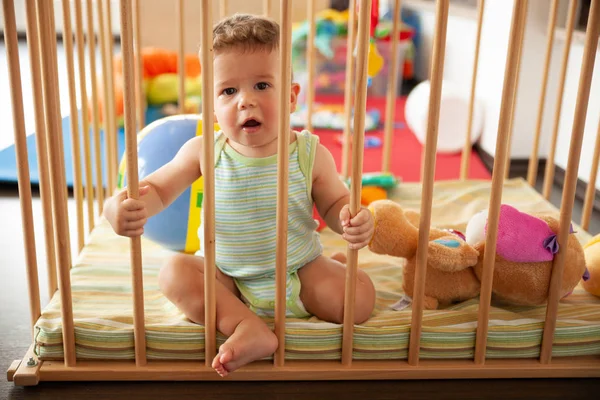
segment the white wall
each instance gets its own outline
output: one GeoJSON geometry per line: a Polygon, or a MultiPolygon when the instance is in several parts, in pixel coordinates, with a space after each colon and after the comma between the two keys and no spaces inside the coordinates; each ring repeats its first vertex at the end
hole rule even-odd
{"type": "MultiPolygon", "coordinates": [[[[15,0],[14,2],[17,31],[20,33],[26,33],[26,0],[15,0]]],[[[120,32],[120,17],[119,0],[111,0],[111,14],[112,30],[113,34],[118,35],[120,32]]],[[[54,10],[56,30],[62,33],[63,27],[63,11],[62,0],[54,0],[54,10]]],[[[84,28],[84,32],[87,32],[87,1],[85,0],[82,3],[82,13],[84,28]]],[[[99,0],[91,0],[94,8],[94,23],[95,31],[98,32],[97,1],[99,0]]],[[[75,10],[74,0],[70,0],[70,7],[72,24],[71,25],[74,30],[75,10]]],[[[4,27],[3,8],[0,8],[0,31],[4,32],[4,27]]]]}
{"type": "MultiPolygon", "coordinates": [[[[484,108],[484,127],[479,143],[486,152],[494,155],[501,104],[503,83],[513,3],[505,0],[487,0],[485,6],[477,80],[476,96],[484,108]]],[[[527,27],[524,40],[511,150],[511,159],[528,159],[531,152],[539,104],[545,55],[547,24],[550,2],[546,0],[530,0],[527,19],[527,27]]],[[[448,22],[444,74],[444,79],[452,82],[463,88],[465,95],[469,95],[470,90],[477,23],[476,12],[471,16],[452,16],[452,11],[448,22]]],[[[564,168],[567,164],[569,139],[571,130],[584,43],[575,38],[572,44],[567,73],[559,131],[559,142],[555,159],[557,165],[564,168]]],[[[559,35],[555,35],[540,143],[539,156],[545,158],[548,153],[556,106],[558,80],[565,41],[559,35]]],[[[593,148],[598,126],[600,109],[600,59],[597,55],[580,166],[580,178],[587,182],[589,178],[593,148]]],[[[429,79],[431,48],[435,31],[435,15],[431,9],[413,8],[409,3],[408,7],[418,12],[421,18],[423,46],[418,55],[416,75],[421,79],[429,79]]],[[[561,3],[558,24],[564,25],[565,4],[561,3]]],[[[595,185],[600,188],[600,176],[595,185]]]]}
{"type": "MultiPolygon", "coordinates": [[[[568,73],[563,96],[562,114],[559,126],[559,131],[557,151],[555,159],[556,164],[564,168],[567,165],[571,131],[572,131],[581,66],[581,62],[583,54],[583,45],[578,42],[573,44],[571,49],[568,67],[568,73]]],[[[593,152],[600,122],[600,51],[596,52],[595,65],[590,93],[581,157],[579,165],[579,177],[586,182],[589,182],[590,171],[592,163],[593,152]]],[[[600,189],[600,175],[596,181],[595,187],[600,189]]]]}

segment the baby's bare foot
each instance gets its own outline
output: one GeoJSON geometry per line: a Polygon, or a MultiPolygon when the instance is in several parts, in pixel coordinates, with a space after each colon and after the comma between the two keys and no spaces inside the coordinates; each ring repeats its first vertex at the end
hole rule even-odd
{"type": "Polygon", "coordinates": [[[223,377],[227,376],[231,372],[246,364],[273,354],[277,348],[278,344],[277,338],[273,332],[259,318],[243,320],[237,327],[234,332],[224,344],[219,348],[219,352],[213,360],[212,365],[216,372],[223,377]]]}

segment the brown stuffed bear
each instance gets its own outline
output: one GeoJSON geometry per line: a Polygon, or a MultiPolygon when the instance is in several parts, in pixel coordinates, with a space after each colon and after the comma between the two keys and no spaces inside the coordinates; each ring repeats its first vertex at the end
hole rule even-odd
{"type": "MultiPolygon", "coordinates": [[[[500,211],[492,291],[495,296],[512,304],[529,306],[545,304],[547,300],[554,256],[558,250],[557,235],[559,223],[555,218],[543,215],[536,216],[523,213],[508,205],[502,204],[500,211]]],[[[569,234],[567,252],[561,288],[561,297],[567,296],[582,279],[586,279],[586,269],[583,249],[575,235],[569,234]]],[[[467,226],[466,233],[466,241],[478,251],[480,256],[475,269],[478,279],[482,278],[483,264],[487,226],[487,210],[472,217],[467,226]]]]}
{"type": "MultiPolygon", "coordinates": [[[[424,305],[424,309],[436,309],[440,305],[447,305],[455,302],[462,301],[478,296],[480,289],[480,284],[472,267],[478,262],[479,252],[465,242],[461,233],[431,228],[429,236],[424,305]]],[[[411,211],[405,211],[395,202],[388,200],[379,200],[370,204],[369,208],[373,215],[375,224],[374,233],[369,246],[370,250],[375,253],[407,258],[407,263],[403,270],[403,288],[405,295],[412,298],[414,286],[418,237],[419,214],[411,211]]]]}

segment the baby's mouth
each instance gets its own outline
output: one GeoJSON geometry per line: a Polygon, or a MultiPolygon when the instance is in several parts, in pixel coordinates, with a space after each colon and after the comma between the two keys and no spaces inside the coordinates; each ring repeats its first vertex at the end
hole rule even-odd
{"type": "Polygon", "coordinates": [[[255,128],[260,126],[261,124],[260,122],[255,119],[249,119],[242,124],[242,128],[255,128]]]}

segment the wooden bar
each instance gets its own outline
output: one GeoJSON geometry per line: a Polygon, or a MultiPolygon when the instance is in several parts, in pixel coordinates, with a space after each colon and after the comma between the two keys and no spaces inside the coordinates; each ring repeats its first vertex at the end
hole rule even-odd
{"type": "MultiPolygon", "coordinates": [[[[597,356],[559,357],[555,363],[543,365],[537,359],[493,359],[484,365],[476,365],[470,360],[422,360],[419,366],[410,366],[397,360],[382,360],[374,361],[356,360],[351,367],[342,366],[339,362],[331,360],[310,361],[298,360],[288,360],[285,367],[277,367],[266,361],[258,361],[242,367],[226,378],[232,381],[304,381],[309,380],[320,381],[343,380],[406,380],[423,379],[422,385],[436,384],[427,382],[432,379],[490,379],[491,377],[500,379],[521,378],[564,378],[575,377],[596,378],[600,377],[600,367],[597,356]]],[[[76,368],[67,368],[58,361],[44,361],[40,370],[40,381],[224,381],[221,377],[215,373],[213,369],[192,361],[169,361],[153,362],[144,367],[137,367],[131,361],[81,361],[76,368]]]]}
{"type": "Polygon", "coordinates": [[[142,52],[141,33],[141,19],[140,14],[141,0],[133,0],[134,4],[133,27],[134,49],[133,47],[134,55],[134,68],[136,87],[136,93],[135,97],[137,106],[137,129],[140,130],[145,126],[145,117],[146,99],[143,85],[144,75],[142,52]]]}
{"type": "Polygon", "coordinates": [[[420,342],[426,275],[428,253],[427,253],[431,220],[431,212],[436,159],[436,154],[444,64],[449,2],[445,0],[437,0],[436,9],[436,24],[431,67],[431,78],[430,99],[428,109],[428,119],[425,146],[425,156],[423,170],[419,234],[419,239],[416,260],[414,291],[412,309],[411,328],[409,344],[409,364],[414,366],[419,364],[420,342]]]}
{"type": "Polygon", "coordinates": [[[49,293],[53,294],[58,288],[57,278],[56,259],[55,241],[53,221],[47,142],[47,135],[44,116],[41,67],[40,62],[40,43],[37,22],[37,8],[34,0],[27,0],[26,7],[27,20],[26,25],[27,37],[32,87],[35,118],[36,146],[36,151],[38,158],[39,186],[44,224],[46,260],[48,275],[48,285],[49,293]]]}
{"type": "Polygon", "coordinates": [[[63,1],[63,40],[67,61],[67,65],[69,89],[70,115],[73,168],[73,190],[76,208],[78,254],[84,246],[84,231],[83,192],[81,163],[81,152],[77,102],[76,91],[76,83],[73,50],[73,36],[71,24],[71,18],[70,3],[67,1],[63,1]]]}
{"type": "MultiPolygon", "coordinates": [[[[115,177],[118,177],[119,159],[118,160],[119,152],[117,134],[116,109],[115,106],[115,90],[109,90],[109,114],[110,134],[112,138],[112,144],[113,150],[111,153],[114,157],[110,160],[113,165],[113,170],[115,173],[115,177]]],[[[113,43],[114,42],[112,30],[111,0],[105,0],[106,13],[108,58],[109,71],[107,85],[113,89],[115,86],[114,76],[113,43]]],[[[111,189],[114,191],[116,187],[111,189]]]]}
{"type": "Polygon", "coordinates": [[[291,0],[282,0],[280,14],[280,59],[281,65],[280,74],[281,89],[279,93],[280,98],[279,102],[281,106],[279,118],[279,129],[281,133],[278,142],[277,165],[277,193],[276,226],[277,237],[276,244],[276,279],[275,320],[275,334],[278,340],[278,347],[274,355],[274,365],[281,368],[285,361],[285,343],[286,301],[287,253],[288,221],[288,193],[289,185],[288,181],[289,163],[290,110],[291,76],[291,31],[292,27],[291,8],[291,0]]]}
{"type": "Polygon", "coordinates": [[[89,61],[90,65],[91,93],[91,104],[93,127],[94,152],[96,172],[96,179],[95,186],[96,190],[95,194],[98,201],[98,212],[99,216],[103,213],[104,193],[102,171],[102,165],[99,116],[98,104],[99,104],[96,64],[96,46],[93,17],[93,9],[92,0],[87,0],[87,16],[88,38],[89,61]]]}
{"type": "Polygon", "coordinates": [[[511,103],[516,89],[517,63],[521,25],[525,22],[523,15],[526,11],[526,0],[516,0],[514,4],[507,56],[505,67],[505,72],[496,145],[493,170],[491,194],[489,206],[488,224],[484,257],[477,330],[476,335],[475,362],[479,366],[486,362],[486,352],[489,315],[497,239],[497,234],[505,168],[508,152],[508,133],[511,115],[511,103]]]}
{"type": "Polygon", "coordinates": [[[387,91],[386,110],[386,116],[384,128],[383,156],[382,167],[382,172],[390,172],[393,135],[394,127],[396,103],[396,95],[398,83],[399,66],[398,53],[398,47],[401,23],[401,0],[395,0],[393,11],[394,18],[393,22],[390,53],[391,61],[387,91]]]}
{"type": "Polygon", "coordinates": [[[599,121],[595,144],[591,170],[590,171],[590,177],[588,181],[585,198],[582,216],[581,225],[584,230],[588,230],[593,208],[593,206],[596,188],[596,183],[600,157],[600,123],[599,121]]]}
{"type": "Polygon", "coordinates": [[[58,77],[57,63],[52,50],[56,48],[56,38],[54,24],[54,7],[52,2],[37,0],[38,18],[38,29],[40,40],[43,92],[48,142],[48,152],[50,160],[50,169],[53,212],[55,218],[55,236],[57,252],[57,261],[59,273],[59,291],[61,298],[62,336],[64,351],[64,364],[69,367],[74,366],[76,362],[74,329],[71,290],[70,276],[71,258],[66,186],[64,164],[63,143],[60,116],[60,101],[59,90],[57,85],[58,77]]]}
{"type": "Polygon", "coordinates": [[[527,13],[528,1],[526,0],[525,3],[525,11],[521,17],[523,20],[521,24],[521,29],[519,35],[518,49],[517,62],[516,60],[517,65],[515,89],[512,99],[511,106],[511,113],[508,132],[507,157],[504,174],[505,179],[509,178],[511,159],[511,149],[513,132],[513,128],[518,92],[522,57],[523,43],[526,28],[527,18],[527,13]]]}
{"type": "Polygon", "coordinates": [[[80,93],[82,116],[83,135],[85,178],[85,188],[87,207],[88,231],[90,233],[95,225],[95,218],[93,206],[94,199],[92,170],[89,115],[88,98],[87,94],[86,79],[85,56],[84,41],[82,0],[75,0],[76,30],[77,39],[76,39],[78,59],[80,86],[80,93]]]}
{"type": "Polygon", "coordinates": [[[32,337],[35,338],[34,326],[41,314],[40,295],[32,206],[32,200],[24,115],[22,87],[15,12],[13,0],[3,0],[4,39],[8,64],[12,110],[12,116],[14,123],[13,129],[15,145],[18,185],[21,212],[26,268],[28,283],[32,337]]]}
{"type": "Polygon", "coordinates": [[[468,179],[472,144],[472,136],[474,109],[477,77],[482,28],[483,24],[483,18],[485,7],[485,0],[479,0],[478,11],[478,20],[473,68],[471,84],[469,108],[467,122],[468,123],[466,137],[461,159],[461,165],[460,178],[464,180],[468,179]]]}
{"type": "Polygon", "coordinates": [[[20,365],[22,361],[20,360],[13,360],[7,371],[7,381],[13,381],[14,377],[14,376],[20,365]]]}
{"type": "Polygon", "coordinates": [[[212,10],[211,0],[202,0],[201,15],[201,49],[200,54],[202,69],[202,86],[203,90],[202,113],[203,143],[203,160],[202,171],[204,184],[203,217],[205,218],[204,227],[204,277],[205,301],[205,365],[210,368],[212,361],[216,354],[216,284],[215,219],[214,168],[214,135],[214,131],[213,94],[214,90],[213,83],[212,10]]]}
{"type": "Polygon", "coordinates": [[[553,128],[549,153],[546,163],[544,178],[543,195],[548,201],[551,191],[553,185],[555,169],[555,157],[562,106],[562,103],[568,65],[569,56],[572,40],[574,25],[577,12],[577,6],[578,0],[570,0],[569,9],[567,19],[566,36],[558,87],[557,92],[557,99],[554,117],[553,128]]]}
{"type": "Polygon", "coordinates": [[[227,16],[228,6],[227,0],[220,0],[220,4],[219,8],[220,14],[220,19],[222,19],[226,17],[227,16]]]}
{"type": "Polygon", "coordinates": [[[600,0],[592,0],[589,14],[576,103],[572,130],[568,162],[565,174],[565,180],[561,202],[558,238],[559,251],[554,257],[544,329],[542,338],[541,355],[540,360],[542,364],[551,363],[554,336],[559,302],[564,293],[560,292],[566,256],[567,242],[569,237],[572,218],[572,213],[578,177],[578,172],[590,92],[597,49],[600,32],[600,0]]]}
{"type": "MultiPolygon", "coordinates": [[[[125,141],[127,165],[127,193],[129,198],[139,199],[139,192],[137,146],[137,134],[135,116],[135,84],[133,67],[134,61],[133,50],[132,5],[130,0],[120,0],[121,35],[121,49],[123,58],[124,98],[124,105],[125,141]]],[[[144,306],[142,260],[141,237],[131,237],[131,260],[133,295],[135,352],[135,362],[138,367],[146,365],[146,348],[144,306]]]]}
{"type": "Polygon", "coordinates": [[[550,66],[553,48],[554,34],[557,16],[558,0],[552,0],[548,22],[547,35],[547,43],[546,48],[544,69],[542,81],[542,86],[534,136],[534,139],[528,167],[528,174],[527,179],[530,186],[535,187],[537,179],[539,157],[538,155],[540,138],[543,119],[550,66]]]}
{"type": "Polygon", "coordinates": [[[307,109],[306,120],[306,129],[311,132],[313,131],[313,126],[312,121],[314,110],[315,84],[314,80],[315,66],[315,46],[314,44],[316,32],[315,9],[315,0],[307,0],[307,17],[309,26],[308,31],[306,46],[307,71],[306,102],[307,109]]]}
{"type": "Polygon", "coordinates": [[[271,12],[271,1],[269,0],[263,0],[263,14],[267,17],[269,17],[271,12]]]}
{"type": "Polygon", "coordinates": [[[179,46],[178,51],[178,76],[179,74],[178,86],[179,114],[185,114],[185,58],[184,19],[184,0],[178,0],[177,5],[178,29],[178,42],[179,46]]]}
{"type": "Polygon", "coordinates": [[[116,171],[114,171],[114,165],[111,161],[115,156],[111,153],[115,150],[114,148],[110,130],[110,126],[109,109],[110,105],[109,100],[109,92],[115,89],[108,84],[108,76],[111,72],[112,66],[108,64],[108,50],[106,34],[106,27],[104,19],[104,12],[101,0],[96,1],[97,8],[99,32],[100,46],[102,65],[103,100],[102,107],[102,125],[104,134],[105,158],[103,160],[106,166],[107,184],[107,196],[110,196],[113,190],[116,186],[116,171]]]}
{"type": "Polygon", "coordinates": [[[346,115],[344,127],[342,151],[342,175],[345,180],[349,177],[349,162],[350,146],[352,127],[352,117],[351,119],[354,98],[353,93],[354,74],[355,66],[355,60],[353,54],[356,37],[355,21],[356,19],[356,0],[349,0],[349,12],[348,27],[347,42],[346,65],[344,96],[344,115],[346,115]]]}
{"type": "MultiPolygon", "coordinates": [[[[350,188],[350,216],[355,216],[361,208],[362,177],[364,145],[364,131],[366,108],[367,86],[367,66],[369,46],[369,25],[372,6],[372,0],[365,0],[360,3],[359,15],[358,36],[356,83],[356,98],[354,118],[354,132],[352,140],[352,172],[350,188]]],[[[352,364],[353,352],[353,345],[356,285],[358,265],[358,250],[351,248],[348,244],[345,289],[342,339],[342,364],[347,366],[352,364]]]]}
{"type": "Polygon", "coordinates": [[[21,361],[17,369],[12,377],[16,385],[25,386],[30,386],[37,385],[40,380],[40,371],[42,364],[35,354],[33,344],[28,350],[24,357],[21,361]]]}

